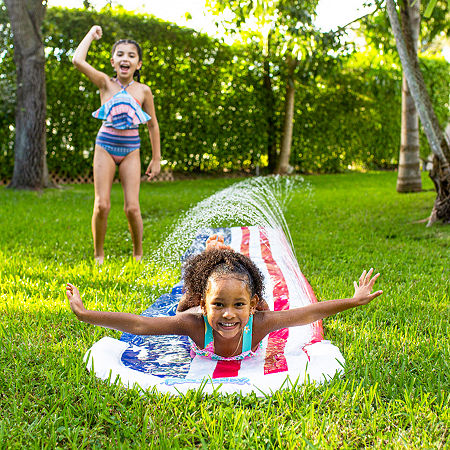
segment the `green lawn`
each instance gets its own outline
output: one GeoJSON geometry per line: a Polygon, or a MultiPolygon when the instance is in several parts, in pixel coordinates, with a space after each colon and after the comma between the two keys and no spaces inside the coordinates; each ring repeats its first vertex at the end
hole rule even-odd
{"type": "Polygon", "coordinates": [[[398,195],[395,191],[396,173],[381,173],[307,176],[305,186],[296,191],[285,212],[301,268],[320,300],[352,296],[353,282],[364,268],[375,267],[382,275],[376,287],[384,290],[384,295],[367,306],[324,320],[325,337],[340,348],[346,360],[345,376],[321,386],[310,385],[262,399],[251,396],[206,396],[196,391],[178,399],[150,392],[143,394],[99,381],[85,370],[82,358],[86,350],[103,335],[119,337],[119,333],[79,323],[69,310],[63,293],[67,280],[79,286],[90,308],[140,312],[173,284],[176,274],[157,280],[157,269],[148,256],[157,249],[180,215],[191,206],[215,192],[237,181],[232,179],[202,179],[143,185],[141,199],[145,231],[144,250],[147,256],[143,265],[131,262],[131,244],[122,205],[122,193],[119,184],[113,187],[111,212],[105,250],[110,257],[100,269],[93,264],[90,223],[94,187],[81,185],[41,193],[16,192],[0,187],[0,369],[0,448],[73,448],[124,447],[299,448],[373,447],[384,448],[449,448],[450,396],[449,292],[450,228],[439,224],[427,229],[423,223],[414,223],[428,216],[435,198],[431,183],[424,175],[424,193],[398,195]]]}

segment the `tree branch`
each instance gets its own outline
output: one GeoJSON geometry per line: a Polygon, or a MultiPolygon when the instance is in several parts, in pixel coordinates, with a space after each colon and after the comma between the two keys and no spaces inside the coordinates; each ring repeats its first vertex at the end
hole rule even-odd
{"type": "Polygon", "coordinates": [[[377,6],[375,10],[364,15],[351,21],[345,25],[341,26],[337,28],[336,32],[342,30],[343,30],[354,23],[357,22],[361,21],[361,20],[374,14],[379,10],[382,8],[379,6],[377,6]]]}

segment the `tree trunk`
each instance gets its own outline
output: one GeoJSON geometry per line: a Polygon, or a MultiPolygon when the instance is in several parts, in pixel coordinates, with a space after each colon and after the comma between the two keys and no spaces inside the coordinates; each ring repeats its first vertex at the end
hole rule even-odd
{"type": "MultiPolygon", "coordinates": [[[[428,227],[437,220],[441,220],[445,223],[450,223],[450,169],[449,165],[450,153],[449,146],[439,125],[427,91],[419,65],[417,55],[414,55],[413,44],[408,33],[404,35],[400,26],[395,5],[393,0],[386,0],[386,6],[401,62],[404,73],[423,127],[435,159],[434,168],[431,172],[430,176],[435,184],[437,195],[428,223],[428,227]]],[[[405,24],[405,28],[410,24],[405,24]]]]}
{"type": "Polygon", "coordinates": [[[270,71],[270,63],[268,57],[264,61],[264,77],[263,82],[266,107],[265,106],[266,113],[268,142],[267,143],[268,167],[269,173],[274,173],[276,166],[276,160],[277,156],[276,147],[276,133],[275,110],[275,102],[270,71]]]}
{"type": "Polygon", "coordinates": [[[49,184],[46,163],[46,98],[45,75],[45,58],[41,27],[45,12],[45,4],[40,0],[5,0],[13,34],[14,50],[14,59],[16,67],[17,85],[17,97],[15,126],[16,130],[14,171],[12,180],[9,187],[21,189],[41,189],[49,184]]]}
{"type": "Polygon", "coordinates": [[[273,31],[271,28],[264,40],[263,51],[264,61],[263,65],[264,69],[263,83],[265,102],[265,108],[267,128],[267,134],[268,138],[267,143],[268,169],[271,174],[275,172],[277,157],[276,137],[277,133],[275,106],[275,98],[273,90],[271,74],[270,61],[271,42],[273,31]]]}
{"type": "Polygon", "coordinates": [[[276,173],[281,174],[287,174],[289,171],[289,163],[291,152],[291,147],[293,131],[295,96],[295,87],[294,74],[297,63],[297,59],[293,58],[289,55],[287,59],[288,67],[288,75],[285,99],[285,109],[282,139],[279,158],[277,164],[276,173]]]}
{"type": "MultiPolygon", "coordinates": [[[[414,101],[411,96],[405,75],[403,76],[402,85],[402,119],[401,142],[398,171],[397,184],[397,191],[401,193],[422,191],[422,186],[420,168],[419,125],[418,113],[415,107],[414,101]]],[[[402,26],[404,34],[409,33],[413,44],[415,54],[417,55],[417,48],[420,29],[420,0],[403,0],[401,7],[402,26]],[[409,22],[411,29],[406,29],[405,24],[409,22]],[[405,19],[405,15],[410,16],[405,19]]]]}

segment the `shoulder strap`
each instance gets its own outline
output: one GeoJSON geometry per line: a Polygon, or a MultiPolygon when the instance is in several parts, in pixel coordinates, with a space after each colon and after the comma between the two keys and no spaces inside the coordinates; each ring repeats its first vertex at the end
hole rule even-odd
{"type": "Polygon", "coordinates": [[[206,315],[203,315],[203,317],[205,324],[205,333],[204,348],[212,342],[213,342],[213,332],[212,328],[209,323],[206,315]]]}
{"type": "Polygon", "coordinates": [[[133,83],[134,83],[134,80],[133,80],[128,84],[126,86],[122,85],[118,79],[118,78],[113,79],[119,84],[122,89],[126,91],[127,88],[133,83]]]}
{"type": "Polygon", "coordinates": [[[243,332],[242,353],[247,352],[245,351],[250,351],[252,347],[252,333],[253,319],[253,315],[250,315],[249,320],[247,324],[244,328],[243,332]]]}
{"type": "MultiPolygon", "coordinates": [[[[253,315],[251,315],[247,324],[244,328],[243,333],[242,349],[242,353],[252,350],[252,333],[253,319],[253,315]]],[[[205,331],[204,348],[212,342],[213,342],[213,332],[212,328],[209,323],[206,315],[203,315],[205,326],[205,331]]]]}

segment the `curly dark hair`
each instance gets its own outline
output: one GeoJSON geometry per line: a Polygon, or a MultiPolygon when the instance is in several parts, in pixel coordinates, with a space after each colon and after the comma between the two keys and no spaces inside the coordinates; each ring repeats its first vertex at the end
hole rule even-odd
{"type": "Polygon", "coordinates": [[[247,285],[251,296],[258,295],[259,301],[256,309],[267,309],[266,304],[263,298],[264,291],[263,276],[257,266],[247,257],[235,251],[226,249],[211,249],[190,257],[185,263],[183,267],[183,274],[185,295],[182,310],[186,310],[192,307],[199,306],[206,292],[209,278],[213,275],[240,275],[242,279],[247,285]]]}

